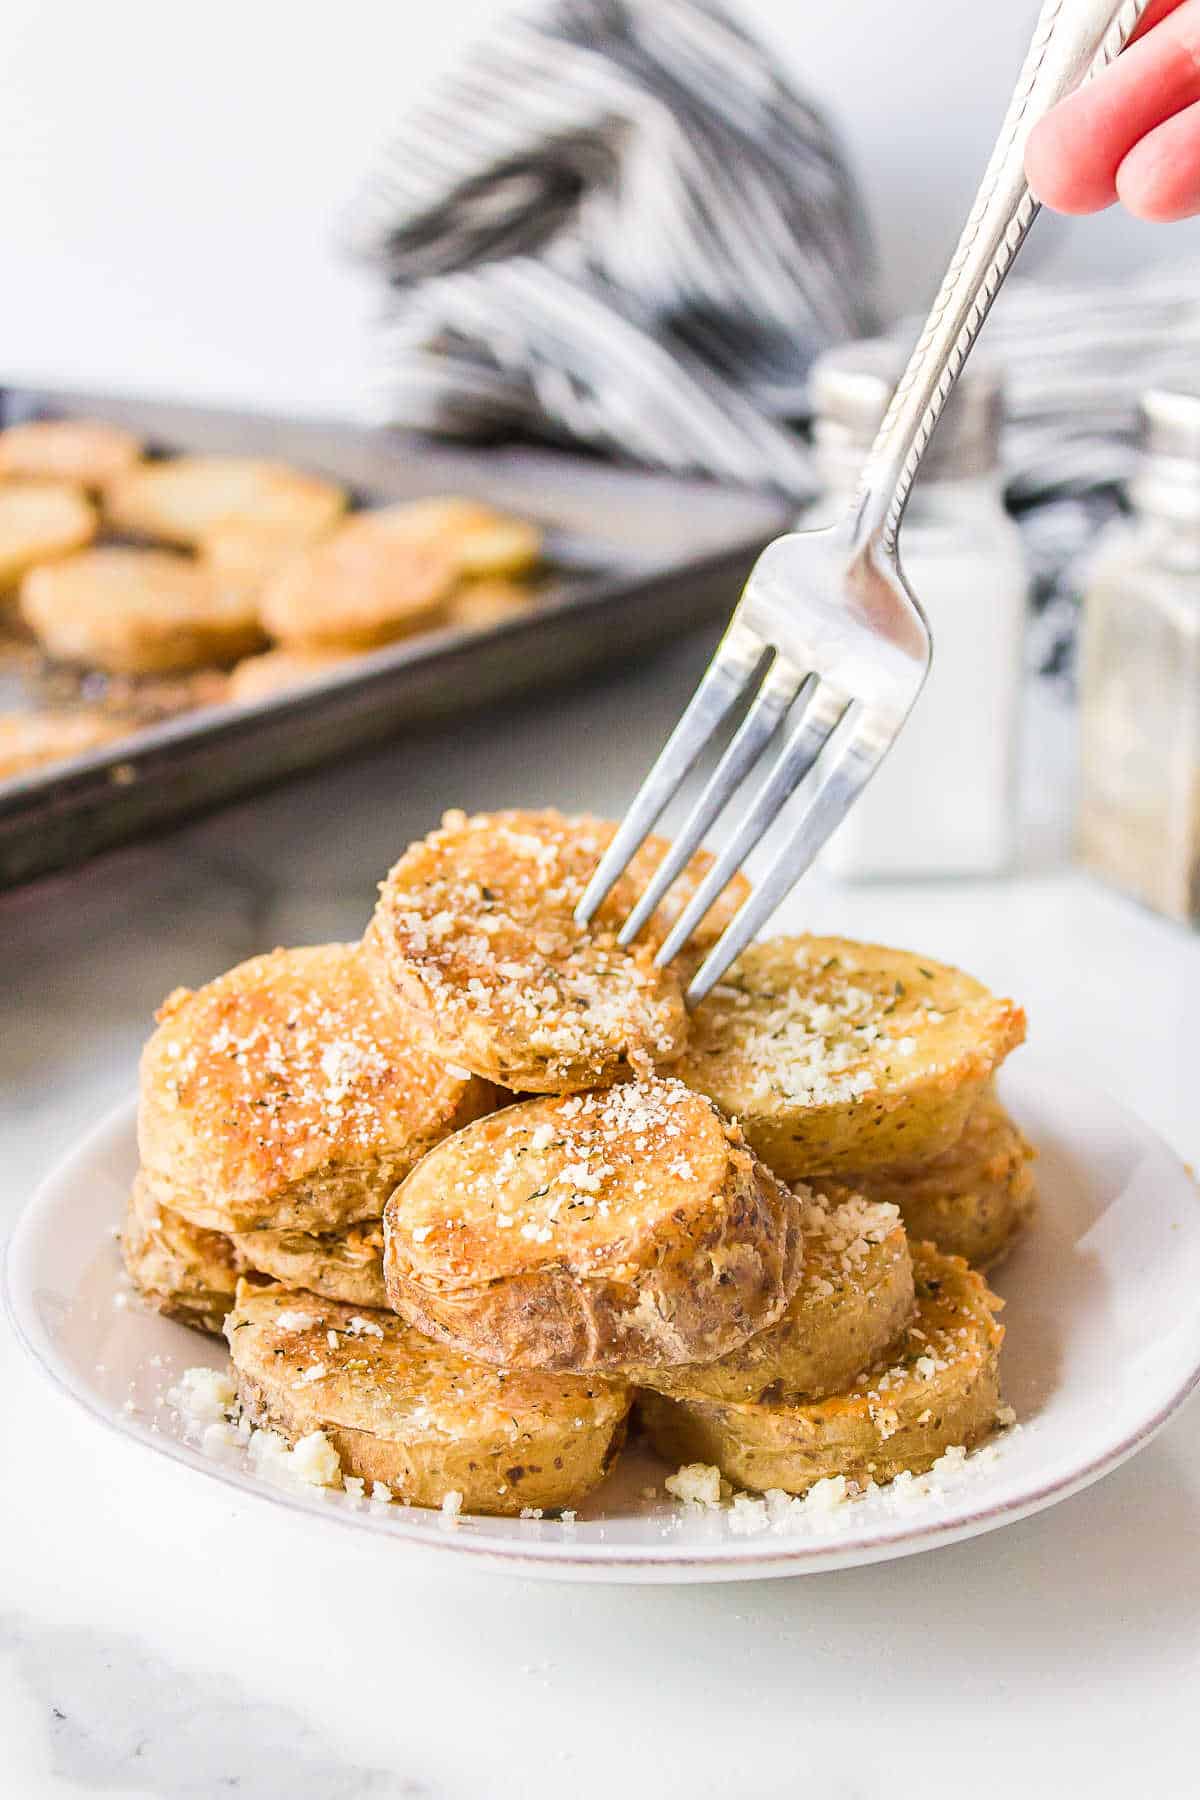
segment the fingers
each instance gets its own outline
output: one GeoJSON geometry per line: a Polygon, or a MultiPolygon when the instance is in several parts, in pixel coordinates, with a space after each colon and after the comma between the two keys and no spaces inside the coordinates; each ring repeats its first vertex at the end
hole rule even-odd
{"type": "Polygon", "coordinates": [[[1130,44],[1142,37],[1170,13],[1174,11],[1182,4],[1184,0],[1152,0],[1129,40],[1130,44]]]}
{"type": "Polygon", "coordinates": [[[1134,147],[1120,164],[1116,180],[1117,194],[1123,205],[1137,217],[1152,222],[1172,222],[1195,215],[1200,209],[1200,104],[1194,104],[1153,130],[1134,147]]]}
{"type": "Polygon", "coordinates": [[[1140,142],[1200,100],[1200,0],[1158,0],[1144,22],[1139,36],[1108,70],[1052,110],[1032,131],[1026,151],[1026,169],[1032,192],[1045,204],[1063,213],[1092,213],[1113,204],[1119,196],[1118,170],[1140,142]]]}

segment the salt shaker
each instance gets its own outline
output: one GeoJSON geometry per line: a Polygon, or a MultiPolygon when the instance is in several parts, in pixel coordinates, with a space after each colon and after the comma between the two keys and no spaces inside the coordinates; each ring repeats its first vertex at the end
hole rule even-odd
{"type": "Polygon", "coordinates": [[[1109,527],[1097,545],[1084,605],[1080,682],[1081,757],[1079,847],[1084,862],[1119,888],[1164,914],[1190,923],[1200,918],[1200,387],[1152,390],[1143,399],[1143,449],[1129,490],[1134,515],[1109,527]]]}
{"type": "MultiPolygon", "coordinates": [[[[828,846],[825,865],[851,878],[921,877],[994,874],[1006,868],[1013,856],[1016,827],[1016,749],[1028,576],[1019,533],[1004,509],[998,464],[1001,388],[995,368],[975,357],[965,368],[934,435],[909,502],[903,533],[903,568],[932,628],[934,655],[928,683],[893,749],[828,846]]],[[[848,501],[905,359],[899,346],[884,339],[839,346],[814,362],[810,377],[816,451],[824,492],[805,525],[834,517],[848,501]]]]}

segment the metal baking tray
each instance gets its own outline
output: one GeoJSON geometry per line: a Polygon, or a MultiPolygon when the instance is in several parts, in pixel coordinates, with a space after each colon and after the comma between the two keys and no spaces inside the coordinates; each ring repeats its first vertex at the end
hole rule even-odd
{"type": "Polygon", "coordinates": [[[549,686],[596,667],[628,659],[730,610],[757,551],[788,522],[789,510],[780,497],[622,468],[569,453],[522,447],[464,448],[353,423],[305,420],[75,392],[10,388],[0,392],[0,422],[69,415],[106,419],[133,428],[157,452],[207,451],[271,455],[343,482],[361,505],[448,492],[482,497],[544,526],[549,583],[536,610],[481,632],[434,631],[373,652],[291,694],[248,705],[212,705],[151,724],[89,755],[0,783],[0,888],[15,885],[348,753],[505,696],[549,686]]]}

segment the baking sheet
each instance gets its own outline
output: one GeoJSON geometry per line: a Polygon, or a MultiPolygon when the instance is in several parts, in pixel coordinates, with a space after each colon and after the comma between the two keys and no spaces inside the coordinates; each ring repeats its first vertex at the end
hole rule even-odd
{"type": "Polygon", "coordinates": [[[777,497],[625,469],[563,452],[508,447],[460,448],[353,423],[294,419],[82,393],[17,388],[0,391],[0,422],[59,415],[102,418],[127,426],[162,453],[205,451],[269,455],[342,482],[362,505],[450,492],[479,497],[543,525],[550,573],[538,609],[483,631],[442,630],[405,640],[330,670],[320,682],[252,705],[205,707],[152,724],[90,755],[0,783],[0,887],[19,883],[366,746],[512,694],[550,686],[600,665],[626,660],[732,609],[755,554],[789,521],[788,507],[777,497]]]}

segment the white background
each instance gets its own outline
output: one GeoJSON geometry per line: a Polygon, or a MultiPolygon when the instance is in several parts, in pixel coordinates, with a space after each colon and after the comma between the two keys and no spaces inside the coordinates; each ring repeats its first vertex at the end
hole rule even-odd
{"type": "MultiPolygon", "coordinates": [[[[884,1568],[739,1588],[571,1591],[454,1574],[285,1522],[118,1445],[53,1397],[8,1335],[0,1332],[0,1375],[10,1416],[0,1500],[0,1787],[23,1800],[241,1795],[248,1800],[590,1800],[636,1793],[666,1800],[877,1800],[911,1790],[926,1800],[1193,1795],[1200,1650],[1200,1463],[1194,1406],[1133,1463],[1077,1500],[978,1542],[884,1568]]],[[[213,0],[200,5],[6,1],[0,7],[0,367],[8,374],[343,411],[370,399],[369,289],[334,260],[334,226],[407,98],[495,8],[495,0],[213,0]]],[[[386,859],[444,803],[619,807],[699,673],[696,647],[612,681],[411,740],[173,835],[0,900],[3,1173],[0,1233],[36,1179],[102,1109],[129,1092],[151,1008],[164,991],[275,943],[315,941],[357,932],[386,859]]],[[[862,890],[838,917],[844,929],[932,947],[1027,1001],[1035,1049],[1113,1089],[1196,1161],[1197,944],[1078,877],[1036,860],[1007,885],[862,890]]],[[[980,168],[1034,12],[1027,0],[744,0],[743,6],[839,115],[873,203],[894,300],[912,303],[931,286],[980,168]]],[[[1157,232],[1112,217],[1037,233],[1036,255],[1055,267],[1127,269],[1196,244],[1189,231],[1157,232]]],[[[1039,793],[1058,793],[1036,757],[1039,793]]]]}
{"type": "MultiPolygon", "coordinates": [[[[404,106],[467,38],[504,9],[507,0],[208,0],[206,5],[124,0],[88,5],[61,0],[5,0],[0,38],[0,370],[4,375],[258,402],[299,410],[370,410],[379,391],[368,322],[376,299],[367,280],[340,262],[333,243],[338,222],[404,106]]],[[[738,6],[839,121],[868,195],[883,254],[886,293],[892,304],[915,304],[931,293],[984,161],[1037,11],[1033,0],[981,6],[966,0],[741,0],[738,6]]],[[[1024,266],[1121,271],[1196,245],[1195,229],[1141,227],[1116,213],[1085,223],[1042,221],[1024,266]]]]}

